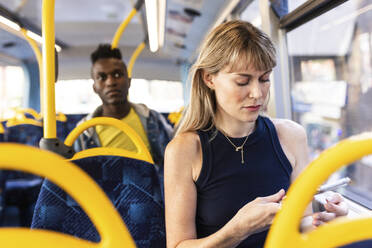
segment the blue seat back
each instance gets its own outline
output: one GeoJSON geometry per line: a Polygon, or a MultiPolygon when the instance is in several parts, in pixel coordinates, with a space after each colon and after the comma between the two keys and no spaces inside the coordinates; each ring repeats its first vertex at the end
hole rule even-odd
{"type": "Polygon", "coordinates": [[[60,140],[64,141],[65,139],[71,131],[75,128],[77,124],[82,118],[86,116],[86,114],[67,114],[66,117],[67,117],[67,121],[65,122],[57,121],[57,136],[60,140]]]}
{"type": "MultiPolygon", "coordinates": [[[[11,218],[11,222],[3,218],[0,219],[0,226],[17,225],[28,227],[30,226],[32,217],[33,207],[37,199],[42,180],[41,178],[31,174],[15,171],[1,170],[0,184],[2,185],[2,205],[4,212],[9,206],[14,206],[18,207],[19,211],[17,218],[11,218]]],[[[39,147],[39,142],[43,134],[43,129],[42,127],[29,124],[24,124],[8,127],[4,125],[5,130],[3,140],[5,142],[19,143],[31,146],[39,147]]]]}
{"type": "Polygon", "coordinates": [[[42,127],[28,124],[21,124],[23,125],[19,125],[8,127],[6,128],[5,132],[4,141],[7,142],[19,143],[32,146],[39,147],[39,142],[40,140],[43,136],[43,129],[42,127]]]}
{"type": "MultiPolygon", "coordinates": [[[[101,187],[110,199],[122,217],[138,247],[165,247],[165,234],[164,211],[160,188],[156,172],[154,166],[145,162],[133,159],[113,156],[98,156],[72,161],[89,174],[101,187]]],[[[77,203],[61,189],[46,179],[42,186],[36,205],[32,224],[32,228],[48,229],[72,235],[95,242],[99,242],[100,238],[95,228],[77,203]]]]}

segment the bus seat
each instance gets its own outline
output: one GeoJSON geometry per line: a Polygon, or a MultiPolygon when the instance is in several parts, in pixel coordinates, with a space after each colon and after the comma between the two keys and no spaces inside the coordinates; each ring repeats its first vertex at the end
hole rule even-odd
{"type": "Polygon", "coordinates": [[[367,240],[359,242],[358,242],[348,245],[340,247],[338,248],[371,248],[372,246],[372,240],[367,240]]]}
{"type": "MultiPolygon", "coordinates": [[[[159,182],[155,168],[152,164],[139,160],[116,156],[96,156],[71,161],[81,168],[97,182],[111,201],[121,216],[135,242],[138,247],[165,247],[165,228],[164,211],[159,182]]],[[[77,203],[61,189],[47,180],[46,179],[42,186],[35,209],[32,225],[32,228],[48,229],[73,235],[80,238],[96,242],[101,240],[95,228],[77,203]]]]}
{"type": "MultiPolygon", "coordinates": [[[[78,139],[79,135],[89,128],[93,127],[97,125],[109,125],[114,127],[120,130],[125,133],[134,144],[137,151],[135,152],[124,149],[108,148],[113,150],[112,151],[116,150],[115,155],[120,156],[132,158],[142,160],[148,162],[152,164],[154,163],[151,155],[149,151],[139,135],[136,132],[136,131],[127,124],[117,119],[109,117],[96,117],[81,123],[73,129],[65,139],[64,144],[68,147],[72,147],[74,142],[78,139]],[[118,150],[122,150],[119,153],[118,150]]],[[[95,156],[100,155],[110,155],[107,151],[107,147],[98,147],[84,150],[79,152],[74,155],[72,159],[78,159],[82,158],[95,156]]]]}
{"type": "Polygon", "coordinates": [[[24,108],[16,107],[12,109],[15,115],[15,118],[19,119],[21,116],[22,120],[23,118],[37,120],[41,120],[42,116],[35,110],[31,108],[24,108]]]}
{"type": "MultiPolygon", "coordinates": [[[[3,186],[2,198],[3,202],[3,213],[11,213],[8,217],[4,215],[2,219],[0,219],[0,225],[19,226],[29,227],[31,223],[33,210],[38,196],[42,181],[40,177],[23,172],[3,170],[1,179],[3,186]],[[16,211],[12,212],[13,207],[16,211]]],[[[4,142],[18,143],[36,147],[39,147],[39,142],[43,134],[43,128],[40,126],[29,124],[19,124],[12,126],[7,126],[4,135],[4,142]]]]}
{"type": "Polygon", "coordinates": [[[93,248],[126,247],[130,248],[135,247],[133,240],[130,236],[125,225],[111,202],[97,184],[85,173],[75,165],[65,160],[58,155],[28,146],[13,144],[0,144],[0,168],[8,170],[19,170],[35,174],[42,177],[46,177],[63,189],[77,201],[94,224],[102,238],[100,243],[96,244],[61,233],[45,230],[32,230],[25,228],[0,228],[1,247],[13,248],[34,247],[53,247],[57,248],[70,247],[93,248]],[[18,156],[22,154],[25,156],[18,156]]]}
{"type": "Polygon", "coordinates": [[[61,140],[65,140],[65,139],[71,131],[75,128],[77,124],[82,118],[86,116],[86,114],[67,114],[66,116],[65,114],[66,120],[66,121],[57,120],[57,137],[61,140]]]}
{"type": "Polygon", "coordinates": [[[2,170],[1,172],[0,183],[2,186],[2,209],[4,214],[0,220],[0,226],[17,226],[30,227],[32,219],[35,203],[36,203],[41,186],[42,182],[41,178],[32,174],[27,173],[18,171],[2,170]]]}
{"type": "Polygon", "coordinates": [[[8,125],[9,121],[7,123],[7,127],[4,136],[4,141],[7,142],[15,143],[19,143],[31,146],[39,147],[39,142],[41,138],[43,135],[43,130],[42,126],[34,125],[30,124],[26,124],[8,125]]]}
{"type": "Polygon", "coordinates": [[[4,139],[4,134],[5,130],[3,125],[0,121],[0,141],[1,143],[4,139]]]}

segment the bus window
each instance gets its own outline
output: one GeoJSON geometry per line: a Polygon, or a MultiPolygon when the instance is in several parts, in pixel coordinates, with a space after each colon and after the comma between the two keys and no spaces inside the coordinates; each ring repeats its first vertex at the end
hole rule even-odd
{"type": "MultiPolygon", "coordinates": [[[[177,111],[184,105],[183,94],[183,90],[181,82],[169,81],[154,80],[138,79],[134,78],[131,82],[131,86],[129,92],[129,98],[132,103],[143,103],[150,108],[162,113],[168,113],[177,111]]],[[[67,114],[86,114],[92,112],[97,106],[101,105],[101,101],[97,94],[93,90],[92,86],[93,82],[91,79],[83,79],[79,80],[62,80],[57,82],[56,86],[56,108],[57,112],[61,112],[67,114]]]]}
{"type": "Polygon", "coordinates": [[[93,81],[90,79],[81,79],[79,80],[61,80],[57,82],[55,86],[56,106],[56,111],[61,112],[67,114],[86,114],[92,112],[95,108],[101,104],[101,101],[97,94],[94,93],[92,85],[93,85],[93,81]]]}
{"type": "MultiPolygon", "coordinates": [[[[342,139],[366,131],[372,131],[372,114],[370,110],[372,103],[372,32],[370,23],[372,23],[372,6],[370,1],[350,0],[332,10],[297,28],[287,34],[288,51],[291,67],[291,94],[293,118],[304,126],[307,132],[312,159],[316,158],[320,152],[342,139]]],[[[350,177],[353,181],[352,185],[344,189],[342,193],[349,198],[367,207],[372,209],[372,184],[370,180],[372,176],[372,159],[367,157],[350,166],[338,173],[350,177]]]]}
{"type": "Polygon", "coordinates": [[[22,107],[24,105],[26,92],[25,91],[25,77],[24,72],[22,67],[18,66],[0,66],[0,120],[10,118],[14,116],[14,112],[12,108],[22,107]]]}
{"type": "Polygon", "coordinates": [[[162,113],[168,113],[177,111],[184,105],[183,94],[183,88],[181,82],[170,81],[156,80],[136,79],[132,79],[131,86],[129,90],[129,101],[136,103],[143,103],[150,108],[162,113]]]}
{"type": "Polygon", "coordinates": [[[261,29],[262,21],[259,9],[259,1],[254,1],[250,4],[249,4],[241,14],[240,17],[240,19],[251,23],[253,25],[261,29]]]}

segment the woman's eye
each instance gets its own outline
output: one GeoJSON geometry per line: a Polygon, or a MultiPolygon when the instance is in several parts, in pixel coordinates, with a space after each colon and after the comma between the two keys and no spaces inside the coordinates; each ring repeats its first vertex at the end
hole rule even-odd
{"type": "Polygon", "coordinates": [[[259,80],[261,81],[259,82],[265,83],[270,81],[270,79],[268,78],[264,78],[259,80]]]}
{"type": "Polygon", "coordinates": [[[237,85],[240,86],[244,86],[249,84],[249,81],[245,81],[247,82],[237,82],[237,85]]]}

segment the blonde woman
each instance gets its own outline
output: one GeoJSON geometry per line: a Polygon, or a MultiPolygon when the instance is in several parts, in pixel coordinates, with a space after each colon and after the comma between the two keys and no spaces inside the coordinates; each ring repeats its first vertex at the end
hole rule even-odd
{"type": "MultiPolygon", "coordinates": [[[[207,37],[203,45],[199,56],[191,71],[191,101],[184,118],[180,123],[176,136],[166,148],[165,159],[165,197],[167,244],[168,248],[195,247],[262,247],[269,227],[291,182],[295,179],[309,162],[305,129],[290,120],[270,119],[260,115],[260,111],[266,106],[270,84],[270,75],[276,63],[274,46],[267,36],[249,23],[241,21],[230,21],[215,28],[207,37]]],[[[345,203],[339,195],[335,194],[325,206],[326,211],[315,216],[313,225],[317,226],[336,217],[348,213],[345,203]]]]}

